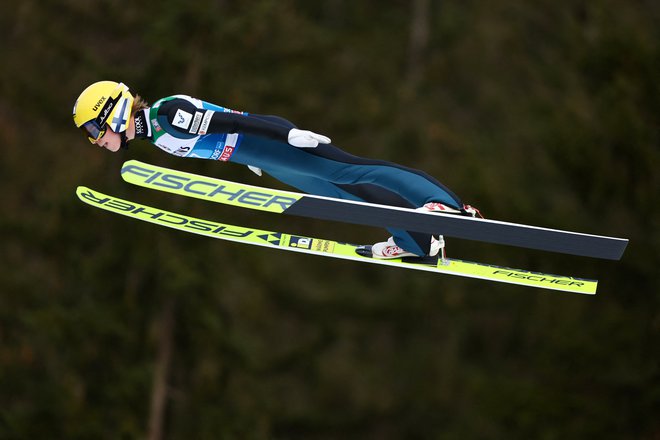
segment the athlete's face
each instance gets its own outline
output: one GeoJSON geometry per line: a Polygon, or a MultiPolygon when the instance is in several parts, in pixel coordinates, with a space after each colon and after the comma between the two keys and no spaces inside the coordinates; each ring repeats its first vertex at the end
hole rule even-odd
{"type": "Polygon", "coordinates": [[[95,144],[112,152],[118,152],[121,146],[121,136],[117,133],[113,132],[112,130],[108,128],[103,136],[94,142],[95,144]]]}

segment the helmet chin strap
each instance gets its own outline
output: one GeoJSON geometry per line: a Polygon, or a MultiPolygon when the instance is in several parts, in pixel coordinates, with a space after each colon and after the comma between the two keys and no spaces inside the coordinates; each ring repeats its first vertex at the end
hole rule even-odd
{"type": "Polygon", "coordinates": [[[128,139],[125,131],[124,131],[120,133],[121,142],[120,147],[120,149],[128,149],[128,139]]]}

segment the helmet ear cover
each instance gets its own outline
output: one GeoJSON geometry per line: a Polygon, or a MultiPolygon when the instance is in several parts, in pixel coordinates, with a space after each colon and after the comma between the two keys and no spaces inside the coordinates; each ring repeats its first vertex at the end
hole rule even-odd
{"type": "Polygon", "coordinates": [[[120,133],[120,140],[121,138],[120,148],[123,149],[127,150],[128,148],[128,138],[126,132],[127,131],[124,131],[120,133]]]}

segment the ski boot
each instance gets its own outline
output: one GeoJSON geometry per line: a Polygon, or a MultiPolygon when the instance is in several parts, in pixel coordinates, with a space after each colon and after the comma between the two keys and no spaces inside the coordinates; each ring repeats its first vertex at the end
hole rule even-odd
{"type": "Polygon", "coordinates": [[[468,216],[478,218],[484,218],[478,209],[473,207],[470,205],[465,205],[460,209],[453,208],[441,203],[437,202],[430,202],[415,210],[423,212],[440,213],[444,213],[451,214],[468,216]]]}
{"type": "MultiPolygon", "coordinates": [[[[385,242],[380,242],[371,246],[371,251],[374,258],[381,259],[391,259],[411,257],[421,258],[420,256],[405,250],[398,246],[394,241],[393,237],[391,237],[385,242]]],[[[443,236],[439,236],[439,238],[432,236],[431,241],[430,251],[428,255],[430,257],[434,257],[441,253],[440,257],[444,262],[446,259],[445,248],[445,244],[443,236]]]]}

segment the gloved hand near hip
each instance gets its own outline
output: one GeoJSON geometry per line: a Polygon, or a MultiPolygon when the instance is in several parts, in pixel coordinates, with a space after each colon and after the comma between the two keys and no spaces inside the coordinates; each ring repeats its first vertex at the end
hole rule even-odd
{"type": "Polygon", "coordinates": [[[290,130],[288,136],[288,140],[289,144],[299,148],[316,148],[320,142],[322,144],[327,144],[331,142],[331,139],[325,136],[312,132],[312,131],[296,129],[295,128],[290,130]]]}

